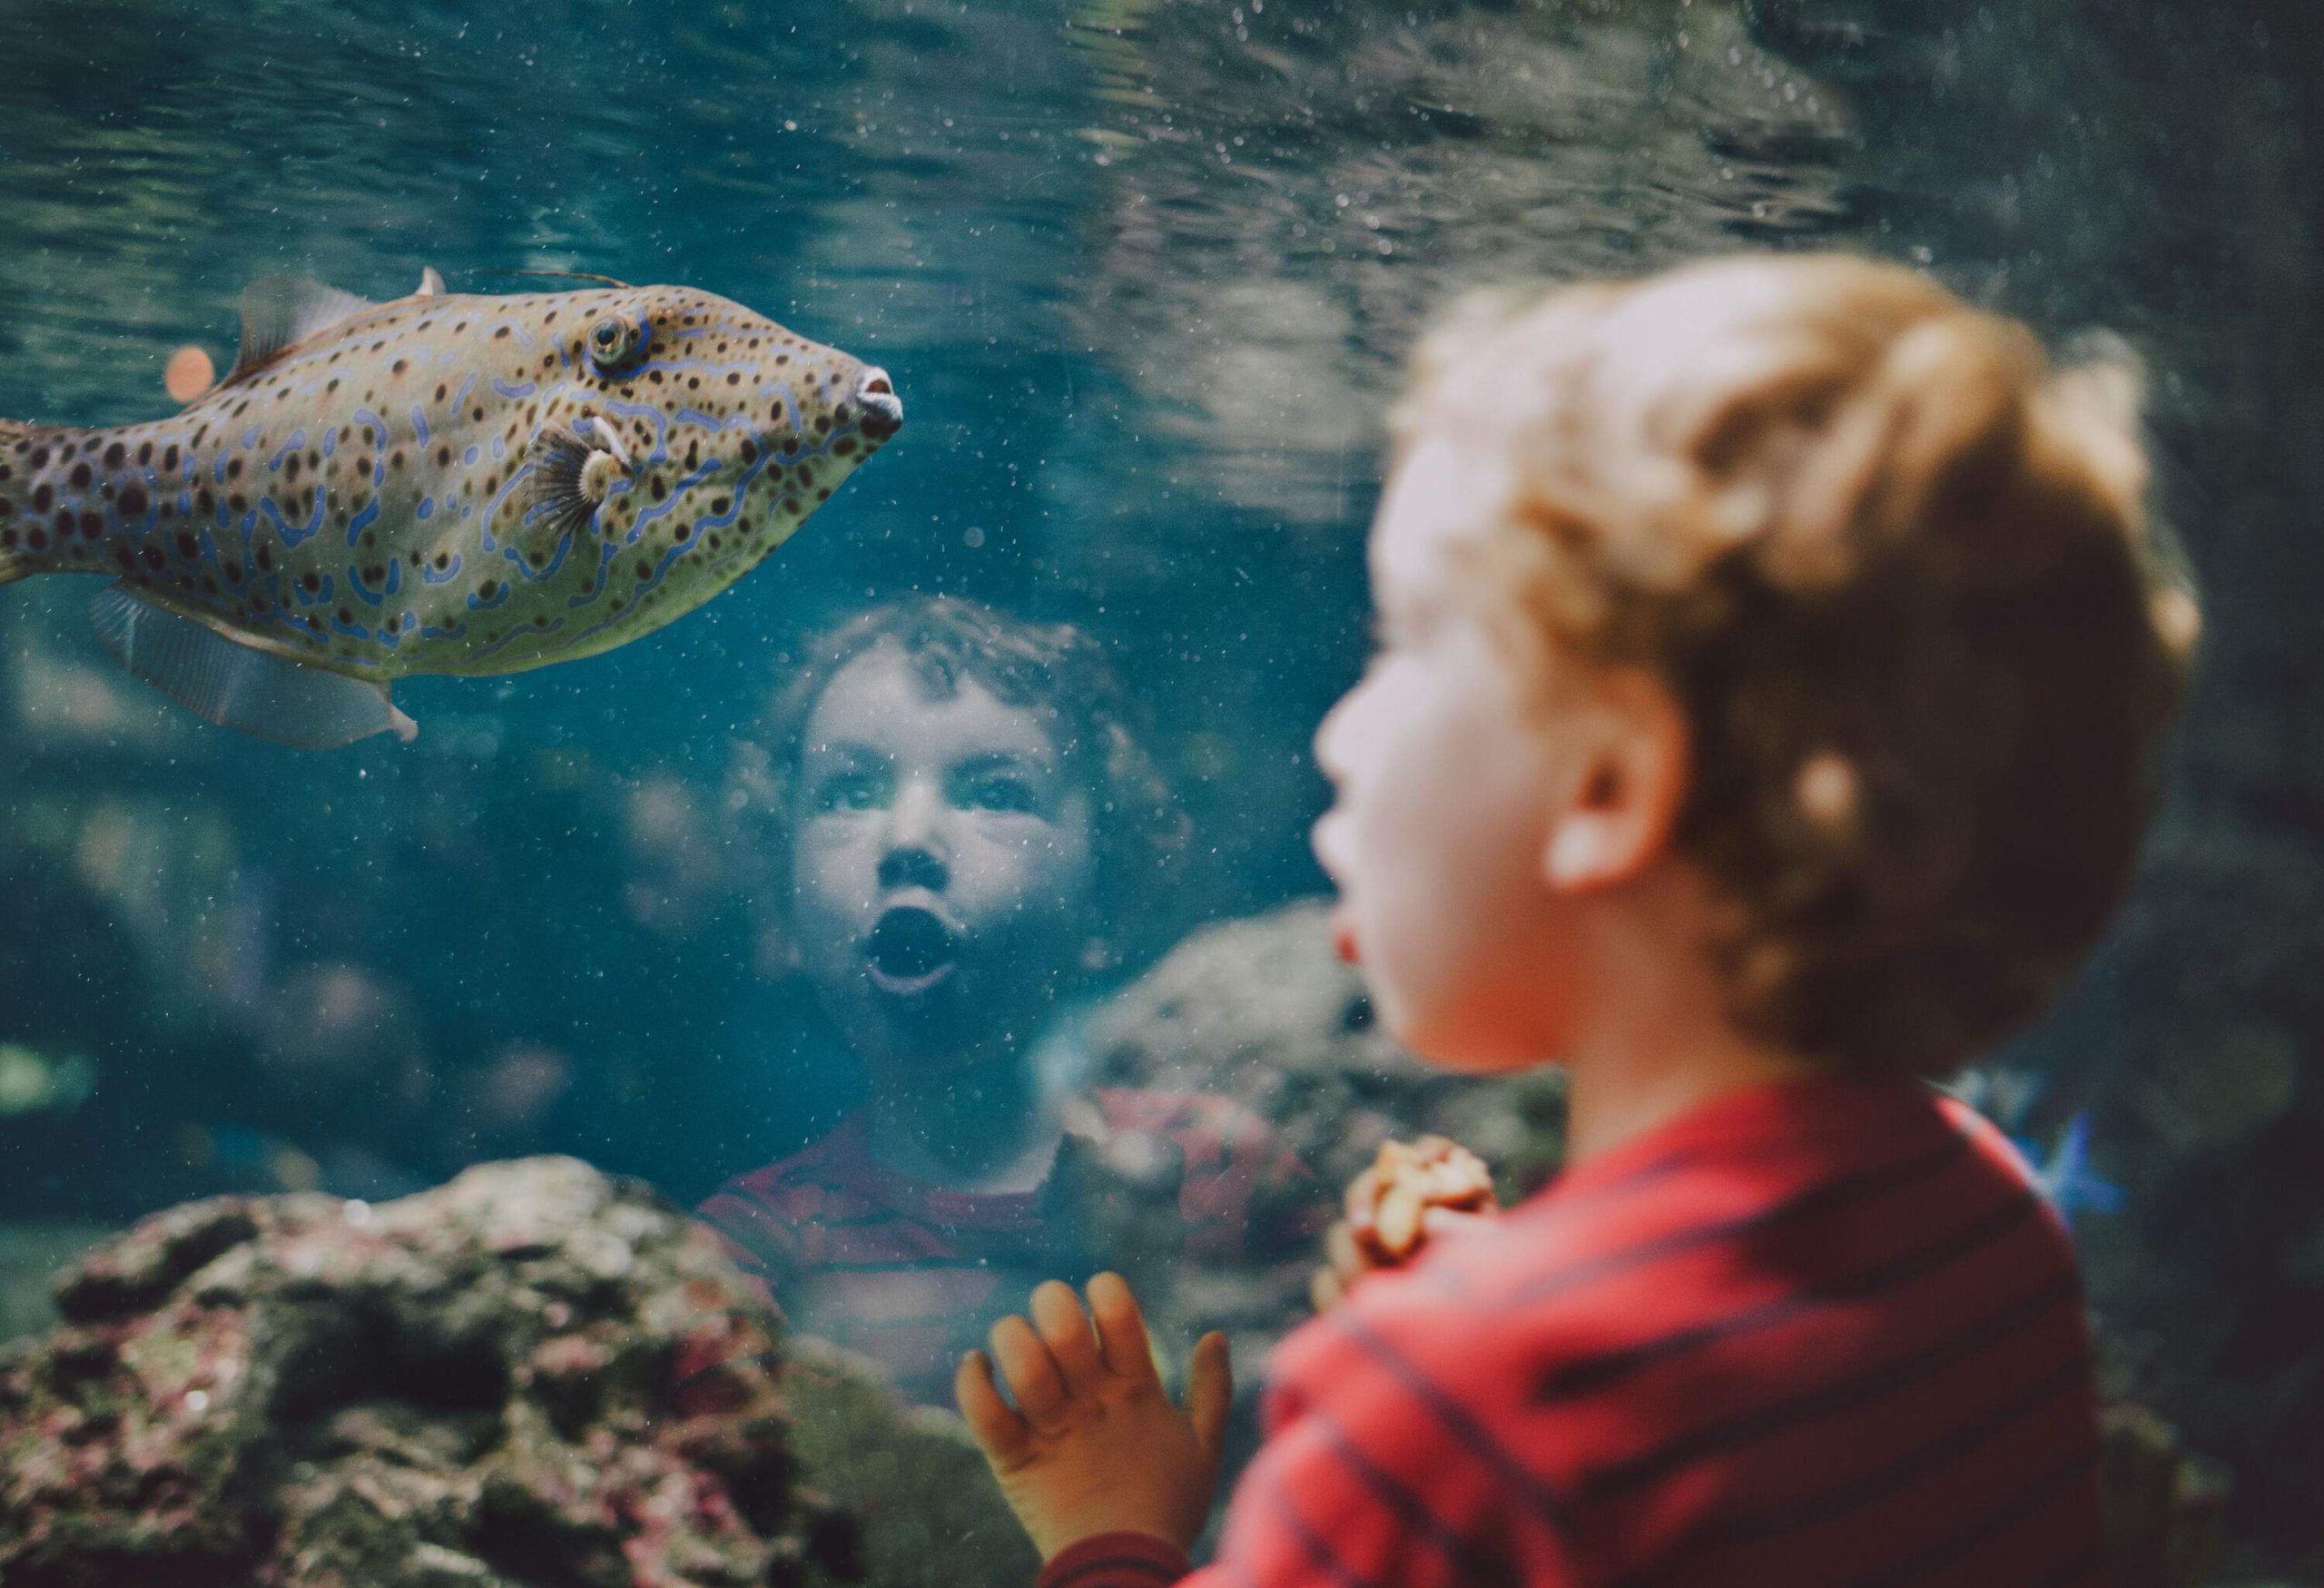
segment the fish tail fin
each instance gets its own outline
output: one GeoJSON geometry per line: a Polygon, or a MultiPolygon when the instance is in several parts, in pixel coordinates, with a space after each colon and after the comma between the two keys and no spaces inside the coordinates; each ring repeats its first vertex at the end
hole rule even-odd
{"type": "MultiPolygon", "coordinates": [[[[0,536],[0,586],[10,585],[35,570],[14,545],[16,536],[0,536]]],[[[5,531],[21,509],[11,495],[11,488],[25,471],[21,468],[11,469],[9,479],[0,482],[0,531],[5,531]]],[[[29,437],[34,427],[22,422],[0,419],[0,449],[9,449],[13,443],[29,437]]]]}

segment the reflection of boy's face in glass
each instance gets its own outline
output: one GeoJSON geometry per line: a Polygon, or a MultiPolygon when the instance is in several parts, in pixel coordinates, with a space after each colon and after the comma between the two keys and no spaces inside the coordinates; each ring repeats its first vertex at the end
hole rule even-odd
{"type": "Polygon", "coordinates": [[[1093,873],[1090,799],[1064,765],[1048,711],[1009,705],[965,674],[949,695],[930,687],[899,647],[881,644],[844,665],[821,694],[805,725],[793,829],[792,919],[811,979],[848,1038],[872,1060],[940,1057],[1000,1036],[1028,1040],[1080,948],[1093,873]]]}

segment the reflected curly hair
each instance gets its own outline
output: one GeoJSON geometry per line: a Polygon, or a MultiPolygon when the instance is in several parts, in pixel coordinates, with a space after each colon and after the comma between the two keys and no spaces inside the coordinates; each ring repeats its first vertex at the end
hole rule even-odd
{"type": "Polygon", "coordinates": [[[1425,345],[1396,424],[1400,444],[1447,440],[1496,482],[1502,507],[1473,567],[1483,611],[1539,664],[1549,656],[1651,670],[1672,692],[1690,722],[1690,784],[1674,836],[1718,892],[1728,916],[1718,942],[1738,1022],[1755,1034],[1836,1063],[1938,1076],[2039,1013],[2097,937],[2127,887],[2154,794],[2160,738],[2181,697],[2199,617],[2183,573],[2147,518],[2138,369],[2118,342],[2061,370],[2023,325],[1972,308],[1916,271],[1829,254],[1711,261],[1632,284],[1596,284],[1473,304],[1425,345]]]}
{"type": "Polygon", "coordinates": [[[807,724],[825,688],[851,662],[884,645],[900,650],[932,698],[948,698],[970,679],[1008,705],[1045,714],[1068,775],[1090,796],[1096,875],[1092,896],[1105,912],[1118,948],[1150,922],[1152,901],[1163,897],[1183,867],[1190,826],[1144,741],[1141,718],[1098,641],[1075,625],[1022,622],[968,598],[938,595],[911,597],[873,607],[812,637],[788,659],[792,673],[768,705],[760,739],[743,747],[729,780],[728,810],[750,824],[778,897],[788,898],[789,834],[807,724]]]}

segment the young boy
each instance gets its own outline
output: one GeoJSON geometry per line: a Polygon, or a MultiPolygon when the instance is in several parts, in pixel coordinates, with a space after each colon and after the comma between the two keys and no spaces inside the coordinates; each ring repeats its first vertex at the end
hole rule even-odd
{"type": "MultiPolygon", "coordinates": [[[[2069,1245],[1997,1134],[1925,1084],[2031,1017],[2099,932],[2133,864],[2157,735],[2177,698],[2195,610],[2153,571],[2131,378],[2112,368],[2052,373],[2030,336],[1905,271],[1838,257],[1719,261],[1639,283],[1570,289],[1445,333],[1424,357],[1370,549],[1383,647],[1317,737],[1338,800],[1315,836],[1383,1019],[1419,1053],[1478,1074],[1559,1059],[1571,1074],[1570,1169],[1526,1204],[1440,1231],[1411,1263],[1370,1274],[1274,1358],[1267,1443],[1235,1492],[1216,1563],[1197,1580],[1222,1584],[2073,1584],[2102,1575],[2091,1364],[2069,1245]]],[[[1226,1375],[1216,1340],[1198,1346],[1184,1415],[1159,1390],[1128,1287],[1101,1275],[1080,1301],[1053,1282],[961,1364],[956,1393],[1058,1588],[1140,1588],[1177,1580],[1208,1504],[1226,1375]]]]}
{"type": "Polygon", "coordinates": [[[1130,726],[1128,705],[1096,642],[1074,627],[1017,623],[972,602],[937,597],[885,605],[821,637],[777,711],[764,803],[773,809],[785,932],[832,1026],[865,1070],[864,1101],[832,1133],[792,1156],[729,1181],[699,1209],[803,1331],[845,1344],[883,1362],[908,1397],[931,1404],[949,1397],[953,1362],[1030,1282],[1075,1263],[1090,1243],[1077,1176],[1059,1172],[1063,1145],[1177,1185],[1177,1238],[1197,1258],[1238,1250],[1266,1190],[1287,1175],[1256,1125],[1223,1099],[1104,1089],[1085,1096],[1069,1029],[1071,1004],[1121,952],[1103,923],[1139,916],[1183,842],[1183,819],[1130,726]]]}

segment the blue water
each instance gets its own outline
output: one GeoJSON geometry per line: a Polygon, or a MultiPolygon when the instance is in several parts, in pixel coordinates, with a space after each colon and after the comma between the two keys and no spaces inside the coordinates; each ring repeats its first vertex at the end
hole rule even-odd
{"type": "MultiPolygon", "coordinates": [[[[1162,912],[1168,935],[1321,890],[1305,833],[1324,796],[1305,745],[1364,652],[1362,547],[1398,363],[1429,314],[1471,286],[1643,270],[1735,246],[1843,246],[1913,261],[2057,336],[2099,323],[2132,336],[2154,364],[2163,498],[2206,581],[2211,646],[2168,829],[2186,870],[2149,882],[2122,937],[2054,1021],[2002,1059],[2044,1079],[2014,1126],[2042,1139],[2091,1108],[2098,1168],[2131,1188],[2128,1212],[2083,1220],[2127,1275],[2122,1294],[2166,1331],[2205,1288],[2260,1295],[2272,1235],[2222,1270],[2162,1217],[2207,1151],[2292,1162],[2317,1129],[2307,1056],[2324,1028],[2285,933],[2309,933],[2317,774],[2300,729],[2324,670],[2291,591],[2324,569],[2299,505],[2316,484],[2312,26],[2297,6],[2073,3],[2038,8],[1648,0],[1417,5],[1168,0],[705,5],[16,0],[0,16],[0,415],[92,425],[162,415],[162,362],[189,342],[230,363],[241,287],[282,271],[387,299],[437,267],[458,292],[533,289],[516,271],[576,271],[708,288],[891,371],[907,428],[763,567],[697,614],[608,656],[502,680],[417,679],[397,690],[421,736],[302,756],[199,724],[114,675],[85,629],[82,583],[47,578],[0,591],[0,873],[40,908],[5,921],[0,1039],[91,1059],[97,1080],[68,1127],[11,1139],[0,1216],[121,1219],[209,1183],[185,1162],[190,1129],[212,1166],[276,1149],[238,1124],[271,1001],[304,966],[353,966],[428,1070],[434,1101],[379,1152],[424,1180],[492,1146],[576,1151],[688,1197],[828,1126],[856,1083],[800,1056],[801,996],[763,962],[763,904],[737,885],[726,813],[737,769],[803,636],[881,598],[941,589],[1089,628],[1137,694],[1196,833],[1189,875],[1162,912]],[[2210,1019],[2292,1055],[2297,1096],[2225,1145],[2172,1146],[2173,1065],[2210,1019]],[[520,1137],[480,1144],[445,1100],[515,1044],[562,1079],[520,1137]],[[2242,879],[2266,879],[2270,933],[2237,937],[2242,879]]],[[[2267,1216],[2287,1247],[2324,1224],[2314,1179],[2295,1174],[2267,1216]]],[[[2213,1443],[2265,1442],[2261,1423],[2221,1413],[2213,1443]]],[[[2315,1275],[2268,1305],[2319,1317],[2315,1275]]],[[[2208,1366],[2190,1369],[2179,1409],[2201,1422],[2208,1366]]]]}

